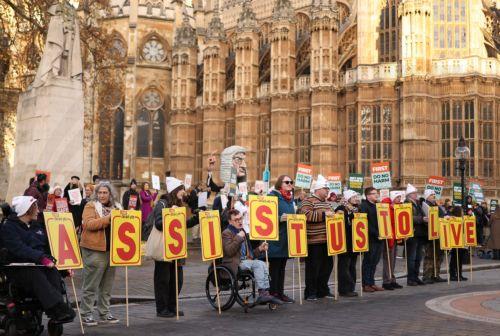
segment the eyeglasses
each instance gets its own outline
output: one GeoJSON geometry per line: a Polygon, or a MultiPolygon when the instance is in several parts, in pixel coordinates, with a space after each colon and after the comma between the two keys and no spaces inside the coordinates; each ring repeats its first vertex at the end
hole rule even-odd
{"type": "Polygon", "coordinates": [[[233,221],[236,222],[241,222],[242,221],[242,217],[236,217],[238,218],[233,218],[233,221]]]}
{"type": "Polygon", "coordinates": [[[282,182],[285,184],[292,185],[293,185],[294,182],[291,180],[287,180],[282,182]]]}

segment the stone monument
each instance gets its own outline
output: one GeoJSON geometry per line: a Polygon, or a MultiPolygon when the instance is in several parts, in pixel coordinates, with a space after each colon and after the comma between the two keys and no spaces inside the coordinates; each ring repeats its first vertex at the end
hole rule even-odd
{"type": "Polygon", "coordinates": [[[29,179],[34,176],[36,170],[51,171],[51,184],[56,183],[63,184],[73,175],[82,176],[83,168],[83,144],[84,108],[82,82],[82,67],[78,21],[75,9],[67,3],[50,6],[49,12],[51,15],[45,47],[34,81],[27,91],[21,94],[18,102],[14,164],[11,170],[7,198],[9,202],[14,196],[22,194],[28,186],[29,179]]]}

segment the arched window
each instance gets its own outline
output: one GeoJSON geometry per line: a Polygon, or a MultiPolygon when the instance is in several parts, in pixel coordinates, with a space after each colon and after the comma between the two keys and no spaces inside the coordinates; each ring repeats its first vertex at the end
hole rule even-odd
{"type": "Polygon", "coordinates": [[[149,111],[145,109],[142,109],[139,114],[137,118],[137,157],[149,157],[149,136],[150,120],[149,111]]]}
{"type": "Polygon", "coordinates": [[[163,158],[165,148],[164,144],[165,134],[165,121],[164,100],[162,94],[156,89],[152,88],[145,91],[140,100],[141,104],[137,119],[137,157],[144,157],[163,158]]]}
{"type": "Polygon", "coordinates": [[[122,104],[115,113],[114,120],[113,152],[112,173],[112,178],[118,180],[122,179],[123,175],[123,166],[124,144],[124,107],[122,104]]]}
{"type": "Polygon", "coordinates": [[[152,141],[153,139],[152,147],[152,151],[153,157],[158,158],[164,158],[164,114],[163,109],[158,109],[154,114],[152,126],[152,141]]]}

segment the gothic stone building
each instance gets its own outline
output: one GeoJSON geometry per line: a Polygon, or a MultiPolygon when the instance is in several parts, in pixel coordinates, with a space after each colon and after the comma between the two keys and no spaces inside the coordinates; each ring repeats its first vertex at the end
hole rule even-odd
{"type": "Polygon", "coordinates": [[[487,197],[500,197],[500,65],[498,53],[498,10],[487,0],[200,0],[186,6],[182,1],[158,0],[113,0],[111,13],[102,22],[116,33],[116,47],[125,59],[123,92],[87,113],[95,122],[103,111],[112,111],[112,119],[96,124],[91,134],[93,147],[87,147],[87,163],[90,171],[124,183],[131,178],[148,181],[152,173],[161,176],[167,171],[180,178],[192,173],[196,182],[202,180],[208,156],[234,144],[246,147],[249,181],[259,180],[265,167],[266,151],[270,150],[270,171],[273,179],[282,173],[294,176],[297,163],[313,164],[315,173],[341,172],[342,176],[357,172],[369,176],[371,162],[390,161],[395,187],[410,182],[422,187],[429,175],[443,175],[453,181],[458,179],[454,151],[460,136],[464,136],[472,154],[467,166],[467,175],[482,180],[487,197]]]}

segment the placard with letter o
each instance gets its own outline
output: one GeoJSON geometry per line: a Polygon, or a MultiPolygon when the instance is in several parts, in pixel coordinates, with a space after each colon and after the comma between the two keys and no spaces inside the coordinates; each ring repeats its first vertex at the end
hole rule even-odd
{"type": "Polygon", "coordinates": [[[355,213],[352,223],[352,238],[353,252],[366,252],[369,250],[368,221],[366,213],[355,213]]]}
{"type": "Polygon", "coordinates": [[[59,270],[78,269],[83,268],[79,245],[72,214],[70,213],[44,212],[44,216],[45,224],[52,256],[57,260],[56,266],[59,270]]]}
{"type": "Polygon", "coordinates": [[[278,198],[275,196],[265,196],[249,195],[249,202],[250,226],[250,239],[255,240],[269,240],[274,241],[279,240],[278,217],[278,198]]]}
{"type": "Polygon", "coordinates": [[[308,257],[306,223],[306,216],[303,214],[288,214],[287,217],[288,248],[289,257],[308,257]]]}
{"type": "Polygon", "coordinates": [[[404,239],[408,238],[413,237],[414,233],[413,226],[413,209],[411,203],[406,203],[402,204],[394,204],[394,213],[396,233],[396,239],[404,239]]]}
{"type": "Polygon", "coordinates": [[[201,211],[199,214],[201,237],[202,259],[203,261],[207,261],[217,259],[223,257],[222,239],[221,230],[221,226],[219,213],[216,209],[211,211],[201,211]]]}
{"type": "Polygon", "coordinates": [[[142,228],[141,223],[141,212],[136,210],[112,210],[111,215],[111,228],[110,259],[110,266],[137,266],[141,265],[141,232],[142,228]]]}
{"type": "Polygon", "coordinates": [[[166,208],[162,209],[163,234],[165,247],[164,250],[164,261],[172,261],[180,259],[187,258],[187,234],[186,211],[186,207],[178,207],[174,208],[166,208]]]}

